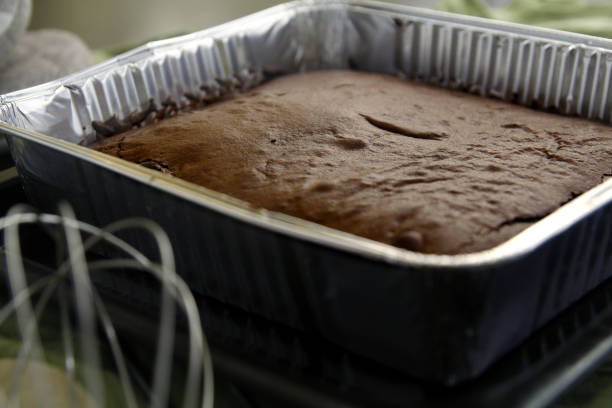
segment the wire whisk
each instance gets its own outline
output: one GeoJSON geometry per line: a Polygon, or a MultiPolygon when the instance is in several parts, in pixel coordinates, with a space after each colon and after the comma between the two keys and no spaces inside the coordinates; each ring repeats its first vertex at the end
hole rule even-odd
{"type": "Polygon", "coordinates": [[[108,364],[103,358],[109,355],[119,384],[121,404],[129,408],[140,406],[165,407],[169,405],[175,345],[175,330],[177,307],[184,313],[188,335],[188,357],[186,361],[184,388],[181,394],[182,406],[212,408],[214,399],[213,367],[207,341],[202,328],[197,304],[187,285],[176,273],[173,251],[168,237],[161,227],[149,219],[137,218],[122,220],[101,228],[79,221],[68,204],[59,204],[59,214],[39,214],[24,205],[14,206],[0,222],[0,233],[4,234],[5,279],[10,292],[9,301],[0,307],[0,328],[14,323],[20,341],[16,357],[8,366],[9,378],[2,377],[2,364],[4,360],[0,358],[0,406],[15,407],[25,404],[24,397],[46,406],[63,406],[50,396],[58,395],[56,370],[62,371],[66,380],[68,406],[89,406],[102,407],[112,405],[104,383],[108,364]],[[129,359],[119,340],[117,331],[106,304],[92,280],[92,276],[101,271],[122,271],[127,270],[140,272],[152,277],[159,282],[161,289],[155,353],[151,384],[144,402],[128,363],[129,359]],[[29,223],[52,229],[57,239],[62,241],[65,254],[51,273],[32,278],[23,261],[20,228],[29,223]],[[45,365],[46,353],[41,333],[41,319],[44,311],[52,301],[57,305],[62,359],[61,369],[45,365]],[[159,253],[159,261],[155,262],[116,235],[127,230],[143,230],[154,239],[159,253]],[[102,243],[119,250],[122,256],[110,259],[89,256],[91,249],[102,243]],[[23,387],[27,381],[29,388],[25,394],[23,387]]]}

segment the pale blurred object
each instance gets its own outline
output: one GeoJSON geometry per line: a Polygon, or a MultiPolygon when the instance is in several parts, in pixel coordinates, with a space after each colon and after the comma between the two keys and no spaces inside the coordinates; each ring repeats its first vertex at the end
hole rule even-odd
{"type": "Polygon", "coordinates": [[[75,35],[64,31],[53,29],[25,32],[29,23],[32,10],[31,0],[0,0],[0,94],[6,93],[50,81],[87,67],[93,63],[93,59],[87,46],[75,35]]]}
{"type": "Polygon", "coordinates": [[[6,64],[7,58],[24,32],[29,22],[31,13],[31,0],[0,0],[0,69],[6,64]]]}
{"type": "Polygon", "coordinates": [[[16,47],[10,55],[4,68],[0,72],[0,94],[46,82],[85,68],[93,63],[91,53],[85,44],[74,34],[60,30],[48,29],[26,33],[19,41],[16,47]]]}
{"type": "MultiPolygon", "coordinates": [[[[62,370],[55,366],[37,361],[29,361],[23,369],[22,380],[22,386],[19,390],[19,401],[20,407],[38,407],[43,405],[47,406],[58,407],[80,406],[82,407],[93,406],[95,402],[89,393],[78,383],[71,384],[68,375],[62,370]],[[49,394],[43,403],[37,399],[37,394],[30,392],[36,383],[35,379],[40,377],[47,378],[51,387],[53,392],[49,394]]],[[[17,364],[17,359],[2,358],[0,361],[0,384],[10,384],[11,378],[14,372],[18,369],[17,364]]],[[[9,401],[1,401],[5,404],[9,401]]]]}

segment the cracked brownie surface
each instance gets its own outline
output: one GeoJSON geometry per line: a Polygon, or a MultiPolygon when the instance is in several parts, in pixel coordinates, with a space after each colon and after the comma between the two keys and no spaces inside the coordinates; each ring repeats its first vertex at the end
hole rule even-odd
{"type": "Polygon", "coordinates": [[[437,88],[386,75],[337,70],[282,76],[237,97],[102,140],[93,148],[247,201],[254,207],[277,211],[392,245],[423,253],[453,254],[473,252],[494,247],[596,184],[612,171],[612,128],[600,123],[543,112],[469,94],[437,88]]]}

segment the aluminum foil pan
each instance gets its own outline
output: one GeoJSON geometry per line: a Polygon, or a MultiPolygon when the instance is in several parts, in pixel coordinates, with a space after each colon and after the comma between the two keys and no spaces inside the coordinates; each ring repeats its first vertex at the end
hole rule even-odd
{"type": "MultiPolygon", "coordinates": [[[[327,68],[346,68],[395,74],[447,87],[611,123],[612,41],[592,37],[382,3],[333,0],[291,2],[208,30],[173,39],[151,43],[77,74],[44,85],[5,95],[0,103],[0,132],[6,135],[24,187],[32,201],[43,209],[53,208],[59,200],[69,200],[82,220],[101,226],[128,216],[152,217],[168,231],[177,252],[177,268],[193,290],[333,342],[352,351],[420,377],[450,384],[476,376],[535,330],[612,274],[612,180],[597,186],[498,247],[478,253],[452,256],[417,254],[276,213],[252,210],[237,200],[85,148],[97,138],[93,123],[125,123],[151,105],[160,110],[167,100],[186,105],[192,97],[209,98],[216,84],[243,79],[253,86],[266,75],[327,68]]],[[[136,233],[125,237],[145,251],[152,245],[136,233]]]]}

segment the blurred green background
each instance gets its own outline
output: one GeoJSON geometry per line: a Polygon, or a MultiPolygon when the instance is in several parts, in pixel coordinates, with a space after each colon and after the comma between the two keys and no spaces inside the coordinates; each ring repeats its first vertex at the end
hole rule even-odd
{"type": "MultiPolygon", "coordinates": [[[[40,28],[60,28],[76,33],[92,48],[110,48],[122,45],[141,42],[153,38],[177,32],[189,32],[213,26],[284,2],[279,0],[142,0],[135,1],[117,0],[34,0],[30,30],[40,28]]],[[[396,0],[390,2],[421,6],[434,6],[436,0],[396,0]]]]}

